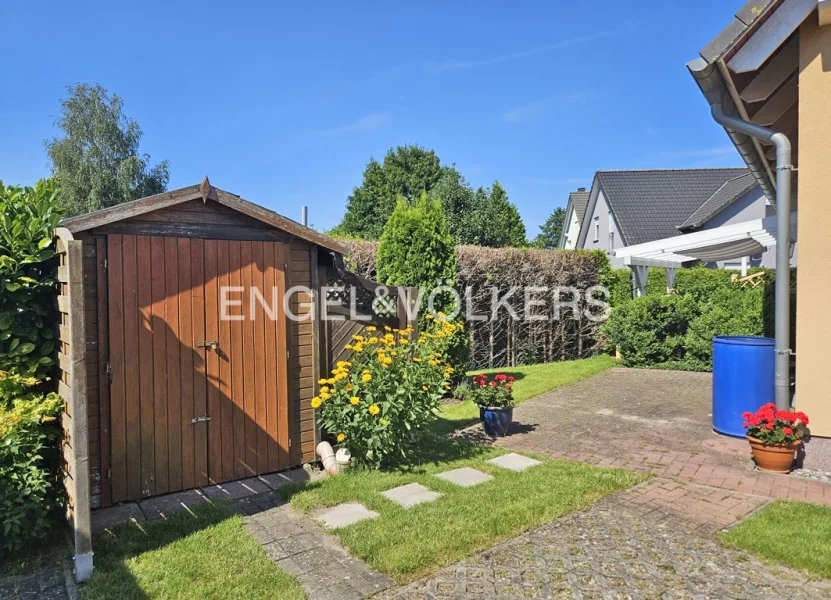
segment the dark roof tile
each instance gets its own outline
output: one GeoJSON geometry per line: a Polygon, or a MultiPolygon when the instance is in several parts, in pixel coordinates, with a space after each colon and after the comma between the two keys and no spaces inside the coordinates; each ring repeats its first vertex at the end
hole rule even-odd
{"type": "Polygon", "coordinates": [[[570,192],[569,200],[580,222],[583,220],[588,204],[590,193],[584,189],[581,191],[570,192]]]}
{"type": "Polygon", "coordinates": [[[599,171],[596,175],[626,245],[632,245],[680,235],[678,228],[728,181],[749,173],[746,168],[712,168],[708,169],[682,169],[627,171],[599,171]]]}
{"type": "Polygon", "coordinates": [[[686,231],[700,227],[710,219],[753,188],[758,187],[755,177],[749,172],[726,182],[685,221],[678,229],[682,231],[686,231]]]}

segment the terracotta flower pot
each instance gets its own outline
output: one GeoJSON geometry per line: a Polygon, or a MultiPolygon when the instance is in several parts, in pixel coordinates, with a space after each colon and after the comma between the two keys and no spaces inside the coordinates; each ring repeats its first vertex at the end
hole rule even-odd
{"type": "Polygon", "coordinates": [[[798,446],[802,442],[798,441],[791,444],[766,444],[759,440],[750,436],[746,436],[750,444],[753,458],[759,468],[762,470],[785,474],[790,473],[795,456],[795,452],[798,446]]]}

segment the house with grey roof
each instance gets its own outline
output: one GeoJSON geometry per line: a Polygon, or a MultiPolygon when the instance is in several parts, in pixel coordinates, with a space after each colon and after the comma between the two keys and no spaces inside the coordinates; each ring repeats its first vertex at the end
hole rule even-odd
{"type": "Polygon", "coordinates": [[[588,203],[589,197],[589,193],[585,187],[581,187],[576,191],[570,193],[565,216],[563,228],[559,242],[558,247],[568,249],[575,249],[577,241],[588,203]]]}
{"type": "MultiPolygon", "coordinates": [[[[570,196],[567,220],[583,211],[578,232],[574,235],[571,221],[564,229],[560,248],[602,249],[608,254],[614,268],[625,267],[624,260],[615,255],[615,250],[695,232],[769,217],[772,210],[763,191],[748,168],[702,168],[685,169],[597,171],[590,190],[580,196],[574,191],[570,196]],[[574,236],[573,246],[568,244],[574,236]]],[[[774,266],[775,259],[772,252],[763,251],[735,261],[712,261],[709,266],[740,269],[750,266],[774,266]]]]}

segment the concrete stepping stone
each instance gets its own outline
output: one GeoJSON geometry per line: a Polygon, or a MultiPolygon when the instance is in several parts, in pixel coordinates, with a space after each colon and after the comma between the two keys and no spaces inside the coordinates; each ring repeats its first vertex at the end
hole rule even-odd
{"type": "Polygon", "coordinates": [[[523,471],[531,467],[541,464],[541,462],[523,455],[515,453],[510,453],[488,460],[487,462],[503,468],[518,472],[523,471]]]}
{"type": "Polygon", "coordinates": [[[421,484],[415,483],[410,483],[382,492],[380,494],[405,508],[409,508],[422,503],[435,501],[442,495],[430,490],[421,484]]]}
{"type": "Polygon", "coordinates": [[[437,477],[457,485],[464,487],[469,487],[491,480],[493,476],[469,467],[464,467],[456,469],[438,474],[437,477]]]}
{"type": "Polygon", "coordinates": [[[345,527],[366,519],[373,519],[378,517],[379,513],[369,510],[361,504],[357,503],[347,503],[336,506],[317,516],[317,520],[323,524],[327,529],[331,529],[345,527]]]}

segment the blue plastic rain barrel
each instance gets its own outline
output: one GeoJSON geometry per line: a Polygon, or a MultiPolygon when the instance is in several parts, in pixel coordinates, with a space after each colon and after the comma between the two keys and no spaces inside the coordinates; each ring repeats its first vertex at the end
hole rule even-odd
{"type": "Polygon", "coordinates": [[[716,432],[731,436],[744,437],[745,433],[741,416],[743,412],[754,412],[764,404],[775,401],[774,382],[775,356],[775,340],[771,338],[746,336],[719,336],[713,338],[713,401],[712,410],[713,428],[716,432]]]}

